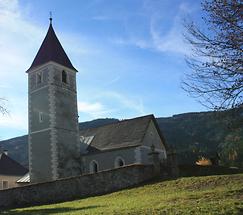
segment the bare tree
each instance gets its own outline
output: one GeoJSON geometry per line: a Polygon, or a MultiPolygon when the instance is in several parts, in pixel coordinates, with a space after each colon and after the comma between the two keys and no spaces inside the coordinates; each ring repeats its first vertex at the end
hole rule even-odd
{"type": "Polygon", "coordinates": [[[182,88],[192,96],[197,98],[203,104],[210,108],[218,109],[226,109],[241,106],[243,103],[243,5],[242,0],[204,0],[202,4],[202,10],[205,12],[202,18],[207,27],[204,30],[192,21],[185,21],[185,27],[186,31],[184,35],[186,40],[192,47],[192,55],[186,57],[186,61],[190,69],[190,72],[186,74],[182,82],[182,88]]]}
{"type": "Polygon", "coordinates": [[[6,100],[7,99],[1,98],[0,98],[0,113],[3,114],[3,115],[8,113],[7,107],[6,109],[4,102],[5,104],[6,100]]]}

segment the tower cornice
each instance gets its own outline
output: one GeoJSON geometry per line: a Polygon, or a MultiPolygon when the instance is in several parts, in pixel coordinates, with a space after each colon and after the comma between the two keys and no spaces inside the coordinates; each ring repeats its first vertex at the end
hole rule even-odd
{"type": "Polygon", "coordinates": [[[37,66],[33,68],[29,68],[26,72],[27,73],[32,73],[37,71],[42,70],[46,67],[50,66],[48,65],[53,65],[59,67],[60,67],[64,70],[68,71],[69,72],[75,72],[73,73],[79,72],[75,69],[72,69],[63,65],[53,61],[48,61],[50,62],[47,62],[41,65],[37,66]]]}

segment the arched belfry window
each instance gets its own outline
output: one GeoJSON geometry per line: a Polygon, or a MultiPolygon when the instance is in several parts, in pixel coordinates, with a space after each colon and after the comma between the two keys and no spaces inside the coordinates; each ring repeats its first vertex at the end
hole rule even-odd
{"type": "Polygon", "coordinates": [[[42,83],[42,73],[40,72],[39,71],[36,75],[36,83],[38,84],[42,83]]]}
{"type": "Polygon", "coordinates": [[[90,173],[97,173],[98,171],[98,165],[97,161],[93,160],[92,162],[91,160],[90,167],[90,173]]]}
{"type": "Polygon", "coordinates": [[[115,168],[121,167],[125,165],[125,162],[123,158],[121,157],[117,157],[115,160],[115,168]]]}
{"type": "Polygon", "coordinates": [[[63,70],[62,73],[62,81],[63,83],[67,83],[67,75],[66,71],[63,70]]]}

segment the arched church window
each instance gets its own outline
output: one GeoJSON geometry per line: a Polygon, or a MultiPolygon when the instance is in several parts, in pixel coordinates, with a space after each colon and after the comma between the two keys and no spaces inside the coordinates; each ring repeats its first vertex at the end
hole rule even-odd
{"type": "Polygon", "coordinates": [[[62,81],[63,83],[67,83],[67,75],[66,71],[63,70],[62,73],[62,81]]]}
{"type": "Polygon", "coordinates": [[[39,84],[42,82],[42,73],[40,72],[38,73],[37,74],[36,79],[36,83],[39,84]]]}
{"type": "Polygon", "coordinates": [[[115,168],[121,167],[125,165],[125,162],[123,158],[119,157],[117,157],[115,161],[115,168]]]}
{"type": "Polygon", "coordinates": [[[97,161],[93,160],[92,162],[91,160],[90,167],[90,173],[97,173],[98,171],[98,165],[97,161]]]}

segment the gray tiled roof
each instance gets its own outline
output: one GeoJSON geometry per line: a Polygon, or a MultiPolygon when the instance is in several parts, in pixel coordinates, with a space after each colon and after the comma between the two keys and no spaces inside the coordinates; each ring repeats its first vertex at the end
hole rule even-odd
{"type": "Polygon", "coordinates": [[[146,131],[151,120],[156,121],[153,115],[149,115],[145,116],[121,121],[107,125],[96,128],[80,130],[80,136],[89,137],[93,137],[93,138],[87,149],[89,153],[96,152],[120,148],[125,148],[140,145],[146,132],[146,131]]]}
{"type": "Polygon", "coordinates": [[[27,173],[28,171],[27,169],[17,162],[12,159],[8,156],[3,153],[1,153],[0,156],[0,175],[10,175],[21,176],[27,173]]]}

